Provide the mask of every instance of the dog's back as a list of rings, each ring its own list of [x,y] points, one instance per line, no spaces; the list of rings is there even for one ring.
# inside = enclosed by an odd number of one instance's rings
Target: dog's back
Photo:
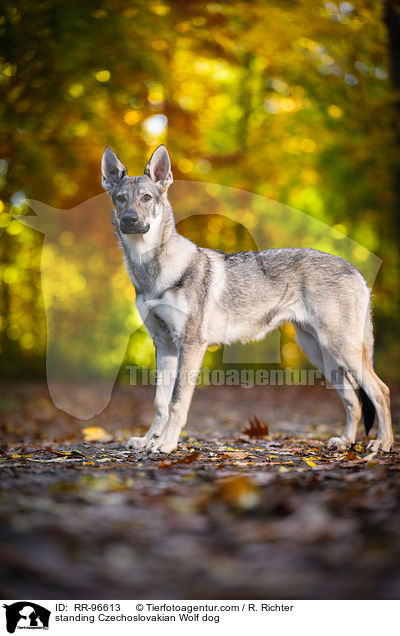
[[[262,338],[268,331],[276,328],[284,322],[295,322],[321,330],[326,323],[357,324],[357,315],[365,315],[369,302],[369,290],[361,273],[345,259],[313,249],[295,248],[285,248],[262,251],[225,254],[216,253],[211,250],[205,250],[211,261],[220,261],[210,290],[213,300],[210,319],[210,342],[215,340],[215,344],[232,342],[238,340],[245,342],[249,340]],[[227,329],[221,334],[227,322]]]

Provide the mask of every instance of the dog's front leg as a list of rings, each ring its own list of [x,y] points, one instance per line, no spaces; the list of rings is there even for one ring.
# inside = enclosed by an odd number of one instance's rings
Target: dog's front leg
[[[178,352],[174,345],[166,346],[156,345],[157,381],[155,395],[155,405],[156,413],[151,426],[149,430],[144,437],[131,437],[126,444],[126,448],[143,449],[154,439],[160,436],[167,423],[169,414],[169,405],[176,379],[178,362]]]
[[[163,431],[159,437],[149,442],[146,449],[150,452],[157,451],[168,453],[172,451],[177,447],[180,433],[185,424],[197,378],[205,351],[207,347],[207,343],[201,343],[194,345],[183,345],[179,353],[178,371],[169,409],[169,419]]]

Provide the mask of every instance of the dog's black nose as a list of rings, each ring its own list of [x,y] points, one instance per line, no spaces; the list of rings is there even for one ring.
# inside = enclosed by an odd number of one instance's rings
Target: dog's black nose
[[[138,217],[137,213],[133,212],[132,213],[126,214],[121,218],[120,224],[120,228],[122,232],[124,232],[128,233],[134,229],[136,224],[138,220]]]

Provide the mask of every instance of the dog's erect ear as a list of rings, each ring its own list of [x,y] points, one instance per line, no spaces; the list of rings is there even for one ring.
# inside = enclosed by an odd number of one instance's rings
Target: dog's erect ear
[[[110,147],[106,147],[103,154],[102,161],[102,184],[104,189],[109,193],[111,193],[119,183],[123,177],[127,174],[127,170]]]
[[[159,145],[153,153],[145,169],[145,175],[149,176],[154,182],[159,184],[165,189],[169,187],[173,181],[173,176],[171,170],[171,164],[167,149],[164,145]]]

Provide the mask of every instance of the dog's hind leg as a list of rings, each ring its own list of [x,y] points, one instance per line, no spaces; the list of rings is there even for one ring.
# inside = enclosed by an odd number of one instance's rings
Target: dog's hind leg
[[[339,448],[343,448],[355,442],[358,425],[361,419],[361,406],[358,391],[358,384],[348,371],[343,370],[341,375],[339,366],[329,352],[320,345],[316,337],[295,323],[296,340],[314,366],[315,366],[325,375],[326,379],[330,382],[336,381],[334,385],[344,405],[346,412],[346,422],[344,434],[340,437],[332,437],[328,442],[328,447]]]
[[[391,450],[394,442],[393,431],[391,422],[390,401],[390,393],[389,389],[380,379],[375,372],[372,365],[372,361],[365,346],[362,346],[362,365],[357,364],[358,360],[349,353],[347,357],[347,363],[352,374],[363,389],[375,408],[378,422],[378,435],[376,440],[371,440],[367,447],[373,451],[383,450],[387,452]]]
[[[344,369],[344,378],[352,377],[363,390],[363,396],[364,405],[369,408],[364,408],[364,415],[370,414],[371,422],[365,421],[367,432],[372,424],[373,414],[375,409],[378,425],[378,435],[376,440],[372,440],[367,447],[374,451],[382,450],[387,452],[391,450],[394,441],[391,421],[389,389],[374,372],[372,359],[373,347],[372,322],[369,312],[365,325],[361,322],[362,312],[359,320],[352,325],[349,321],[346,328],[337,332],[327,331],[317,336],[320,344],[324,362],[328,359],[329,367],[329,354],[336,362],[336,367]],[[340,386],[335,385],[340,394]],[[349,436],[345,432],[345,437]]]
[[[168,453],[174,450],[177,446],[181,430],[185,424],[193,393],[204,354],[208,344],[205,342],[194,345],[185,345],[181,347],[179,354],[178,371],[169,408],[169,419],[160,437],[153,439],[147,446],[148,452],[158,451]]]
[[[333,384],[342,400],[346,411],[346,420],[345,429],[343,435],[339,437],[333,437],[329,439],[327,444],[329,448],[344,448],[351,444],[355,444],[358,424],[362,421],[362,407],[359,396],[359,388],[357,383],[348,371],[343,370],[343,376],[339,383]],[[337,364],[336,367],[331,367],[331,379],[333,374],[340,379],[340,373]]]
[[[329,340],[322,343],[331,351],[335,351],[335,359],[340,360],[340,364],[349,372],[363,390],[362,394],[365,414],[375,410],[378,426],[378,435],[376,440],[371,440],[368,446],[372,451],[382,450],[387,452],[391,450],[394,441],[391,420],[389,389],[378,377],[373,368],[373,331],[369,305],[366,313],[358,311],[353,319],[349,319],[345,328],[336,333],[331,332],[323,334]],[[365,422],[367,431],[370,427],[369,423]]]
[[[175,345],[163,343],[156,346],[157,381],[155,395],[155,405],[156,413],[151,426],[149,430],[144,437],[131,437],[126,444],[126,448],[143,449],[154,439],[160,436],[167,423],[169,414],[169,406],[176,378],[178,362],[178,354]]]

